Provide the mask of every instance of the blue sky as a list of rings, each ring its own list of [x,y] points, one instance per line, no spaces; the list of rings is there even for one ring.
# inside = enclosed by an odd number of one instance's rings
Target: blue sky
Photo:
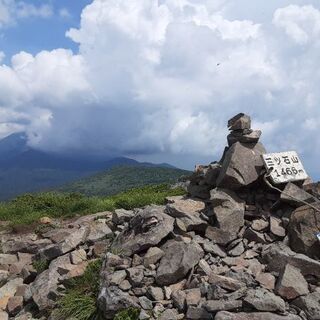
[[[226,142],[227,120],[239,112],[251,114],[254,129],[262,129],[262,140],[269,152],[296,150],[304,160],[307,170],[314,176],[319,176],[320,139],[317,139],[320,122],[320,92],[318,86],[320,79],[318,64],[320,48],[320,4],[318,0],[256,0],[62,0],[50,1],[0,0],[0,96],[0,138],[18,131],[25,131],[30,145],[38,149],[56,152],[83,152],[87,154],[107,156],[130,156],[140,160],[171,163],[184,168],[191,168],[196,163],[205,163],[219,159]]]
[[[32,0],[26,2],[37,7],[46,4],[52,9],[52,13],[48,17],[34,16],[20,18],[11,25],[7,26],[1,31],[0,42],[0,48],[6,53],[5,63],[10,63],[11,56],[21,51],[26,51],[32,54],[36,54],[42,50],[51,50],[57,48],[68,48],[76,52],[78,51],[78,45],[64,35],[69,28],[79,26],[81,12],[84,7],[92,1],[88,0],[54,0],[50,1],[40,0]]]

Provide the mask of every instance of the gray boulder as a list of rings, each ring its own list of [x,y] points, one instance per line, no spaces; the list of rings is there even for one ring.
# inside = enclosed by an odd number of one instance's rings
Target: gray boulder
[[[263,260],[268,266],[268,270],[273,271],[280,272],[284,269],[287,264],[289,264],[299,269],[301,273],[305,276],[313,276],[320,279],[320,262],[312,259],[305,255],[294,252],[288,247],[283,243],[278,242],[266,247],[262,252],[262,256]]]
[[[157,271],[156,278],[156,282],[160,285],[169,285],[175,283],[184,278],[191,268],[195,266],[200,260],[203,257],[204,253],[201,247],[197,243],[193,242],[186,244],[186,243],[173,240],[170,240],[161,248],[165,254],[161,260]]]
[[[319,320],[320,318],[320,292],[318,288],[318,291],[316,291],[305,296],[302,296],[293,301],[293,304],[303,310],[306,314],[308,318],[308,320]]]
[[[307,206],[302,206],[294,211],[291,216],[288,230],[290,245],[293,250],[297,252],[305,254],[309,256],[318,258],[320,257],[319,242],[316,235],[319,231],[320,217],[318,212],[311,208]]]
[[[246,296],[244,299],[244,303],[257,310],[260,311],[277,312],[284,313],[286,308],[285,302],[283,299],[269,291],[265,289],[249,289]]]
[[[263,167],[263,163],[261,155],[267,152],[264,147],[261,143],[243,144],[245,143],[235,142],[229,149],[226,153],[223,161],[221,170],[219,176],[217,180],[217,186],[235,190],[248,185],[256,181],[259,177],[261,173]]]
[[[228,120],[228,126],[229,130],[239,130],[250,129],[251,127],[251,117],[243,113],[240,113]]]
[[[160,206],[149,206],[139,212],[131,219],[127,228],[122,232],[119,235],[112,247],[116,250],[121,250],[124,254],[129,255],[140,252],[156,245],[171,232],[173,231],[174,218],[164,213],[164,207]]]
[[[296,298],[302,295],[306,295],[309,291],[308,288],[308,284],[298,268],[294,267],[289,264],[287,264],[284,269],[279,276],[278,281],[276,287],[276,291],[279,295],[287,300],[291,300]]]
[[[213,207],[213,211],[216,222],[215,226],[209,226],[206,231],[206,237],[212,240],[216,243],[221,244],[226,244],[231,241],[237,238],[238,233],[240,228],[244,225],[244,216],[245,206],[243,201],[238,198],[234,192],[219,188],[215,188],[217,189],[212,190],[210,194],[211,195],[210,199],[212,203]]]
[[[282,193],[281,192],[280,200],[291,205],[295,207],[299,207],[303,205],[302,201],[309,203],[316,202],[317,200],[316,198],[312,196],[312,195],[296,185],[295,183],[289,182],[285,187]]]
[[[168,197],[167,199],[168,203],[166,207],[166,211],[169,215],[182,221],[187,231],[197,230],[198,231],[204,231],[208,223],[202,219],[200,215],[201,211],[205,209],[205,203],[199,200],[189,199],[182,196],[177,196],[175,197]]]

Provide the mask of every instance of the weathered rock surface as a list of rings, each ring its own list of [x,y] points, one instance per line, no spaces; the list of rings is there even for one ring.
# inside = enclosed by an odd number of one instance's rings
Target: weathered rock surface
[[[299,269],[288,264],[287,264],[279,276],[278,281],[276,288],[276,292],[285,299],[290,300],[294,299],[302,295],[309,293],[308,286],[307,282],[301,273]]]
[[[319,320],[320,318],[320,292],[318,288],[318,291],[316,291],[305,296],[302,296],[293,301],[293,304],[301,309],[306,313],[308,320]]]
[[[314,276],[320,279],[320,262],[312,259],[307,256],[302,254],[298,254],[294,252],[288,247],[282,243],[276,243],[269,246],[262,252],[262,256],[265,262],[267,263],[269,270],[274,271],[281,272],[286,265],[289,264],[299,269],[301,273],[305,276]]]
[[[227,152],[225,156],[219,176],[217,180],[217,186],[227,188],[232,190],[236,190],[242,187],[247,186],[259,179],[263,165],[262,159],[261,155],[267,152],[261,143],[253,144],[244,144],[239,142],[235,142],[230,148]],[[247,159],[250,158],[250,161]]]
[[[130,220],[129,226],[117,238],[113,246],[114,250],[118,249],[129,255],[135,253],[140,252],[158,244],[171,232],[173,231],[173,227],[174,219],[165,213],[163,207],[159,206],[149,206],[136,214],[134,218]]]
[[[294,211],[291,216],[289,227],[289,233],[290,245],[293,250],[297,252],[303,253],[311,257],[320,257],[319,242],[317,239],[316,235],[319,231],[320,224],[320,220],[319,213],[313,209],[307,206],[302,206]]]
[[[218,188],[211,190],[210,199],[214,208],[213,211],[216,222],[214,227],[209,226],[206,231],[206,236],[210,239],[219,244],[226,244],[236,238],[238,233],[240,229],[244,224],[244,203],[236,195],[236,194],[230,191]]]
[[[181,279],[185,277],[189,270],[197,264],[204,255],[203,251],[200,246],[196,243],[191,243],[187,244],[183,242],[180,242],[172,240],[167,242],[161,249],[163,250],[165,254],[161,260],[157,271],[156,280],[159,285],[169,285],[175,283]]]
[[[295,207],[299,207],[303,205],[302,201],[309,203],[312,203],[317,201],[317,199],[309,193],[299,187],[295,184],[291,182],[288,182],[280,196],[281,201],[288,203],[293,206]]]
[[[199,200],[187,199],[181,196],[171,197],[167,198],[168,203],[166,207],[166,211],[169,215],[182,221],[187,231],[197,230],[199,231],[204,230],[207,226],[207,222],[201,218],[200,212],[205,209],[205,203]]]

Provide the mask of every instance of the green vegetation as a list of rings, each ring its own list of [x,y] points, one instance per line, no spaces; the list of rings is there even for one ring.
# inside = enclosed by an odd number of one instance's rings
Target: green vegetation
[[[104,196],[117,194],[117,193],[126,191],[133,188],[149,185],[155,185],[165,183],[173,183],[186,176],[190,176],[191,172],[179,169],[160,167],[136,166],[117,166],[89,177],[81,179],[60,188],[57,190],[64,192],[74,192],[83,194],[89,196]]]
[[[72,319],[79,320],[102,320],[103,318],[99,313],[97,306],[97,300],[99,289],[100,274],[102,262],[99,258],[90,263],[81,277],[71,279],[67,282],[64,294],[58,301],[57,308],[54,312],[56,317],[60,320]],[[136,308],[129,308],[119,312],[115,316],[114,320],[138,320],[140,311]]]
[[[128,308],[128,309],[118,312],[114,318],[114,320],[138,320],[139,318],[140,310],[136,308]]]
[[[162,185],[140,187],[123,192],[116,195],[105,197],[91,197],[74,193],[62,193],[52,192],[33,194],[26,194],[8,202],[4,202],[0,203],[0,220],[6,221],[10,221],[12,225],[21,225],[30,224],[39,221],[40,218],[45,216],[53,218],[67,218],[79,215],[91,214],[102,211],[112,211],[118,208],[131,209],[144,206],[150,204],[164,204],[166,196],[183,195],[186,192],[181,188],[172,189],[168,184],[160,184]]]
[[[99,316],[98,308],[96,303],[99,289],[100,270],[101,270],[102,261],[99,259],[90,263],[81,277],[71,279],[66,285],[67,287],[66,291],[63,296],[59,300],[55,312],[61,320],[67,319],[88,320],[98,320],[103,318]]]
[[[49,262],[45,259],[40,259],[38,260],[34,260],[32,264],[34,268],[35,268],[38,273],[40,273],[47,269],[49,265]]]

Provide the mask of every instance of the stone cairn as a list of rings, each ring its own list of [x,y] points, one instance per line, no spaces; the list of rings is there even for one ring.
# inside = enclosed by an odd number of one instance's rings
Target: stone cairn
[[[33,319],[38,317],[27,308],[31,303],[37,306],[38,314],[54,307],[65,281],[82,274],[89,260],[104,257],[98,306],[105,319],[112,319],[117,312],[132,307],[140,310],[139,319],[160,320],[196,319],[235,320],[320,320],[320,244],[315,235],[320,231],[320,214],[310,206],[302,205],[301,200],[320,207],[320,185],[316,183],[288,183],[282,186],[282,193],[270,188],[263,179],[264,171],[261,155],[266,152],[259,140],[261,132],[252,130],[250,116],[239,114],[228,121],[228,145],[220,161],[205,165],[197,166],[190,179],[187,196],[168,197],[166,206],[153,205],[130,211],[122,209],[83,217],[75,221],[64,222],[54,229],[28,233],[20,236],[5,233],[1,234],[2,252],[0,256],[0,277],[2,285],[0,292],[0,319]],[[37,272],[32,265],[32,261],[39,258],[46,259],[50,265],[44,272]],[[53,312],[48,319],[58,319]]]

